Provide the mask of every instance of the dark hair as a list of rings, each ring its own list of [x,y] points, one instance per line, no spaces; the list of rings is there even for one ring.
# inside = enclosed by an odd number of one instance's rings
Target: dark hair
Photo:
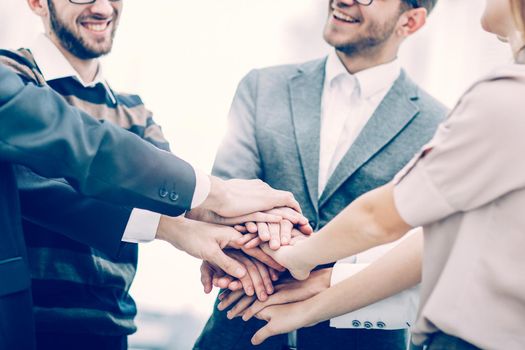
[[[422,7],[426,9],[429,14],[432,11],[436,4],[438,0],[402,0],[405,4],[409,5],[412,8],[418,8]]]

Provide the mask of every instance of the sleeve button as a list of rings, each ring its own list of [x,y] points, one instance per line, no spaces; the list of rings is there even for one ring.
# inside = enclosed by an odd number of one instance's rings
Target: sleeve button
[[[159,196],[162,198],[166,198],[168,196],[168,192],[165,188],[161,188],[159,191]]]
[[[364,323],[364,327],[367,329],[369,329],[373,327],[373,324],[371,322],[367,321],[365,322]]]
[[[179,199],[179,195],[175,192],[171,192],[169,197],[171,201],[175,201],[174,202],[178,200]]]
[[[378,322],[376,323],[378,324],[376,324],[378,328],[385,328],[386,326],[386,324],[384,322],[380,321]]]
[[[358,327],[362,326],[361,325],[361,322],[357,320],[353,320],[352,322],[352,326],[357,328]]]

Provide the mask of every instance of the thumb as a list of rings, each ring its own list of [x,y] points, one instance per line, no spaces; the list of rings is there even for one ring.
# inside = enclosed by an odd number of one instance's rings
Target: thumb
[[[266,324],[266,325],[257,331],[254,335],[251,340],[252,345],[259,345],[265,341],[268,337],[275,335],[271,330],[270,326],[269,328],[269,323]]]
[[[217,249],[216,253],[210,258],[210,262],[216,265],[221,269],[227,274],[236,278],[239,279],[243,278],[247,272],[244,266],[234,259],[228,256],[221,250]]]

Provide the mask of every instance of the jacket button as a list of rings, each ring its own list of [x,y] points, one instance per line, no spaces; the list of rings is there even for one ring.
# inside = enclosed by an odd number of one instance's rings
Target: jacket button
[[[362,326],[361,325],[361,322],[357,320],[353,320],[352,322],[352,326],[357,328],[358,327]]]
[[[365,322],[364,323],[364,327],[367,329],[369,329],[373,327],[373,324],[371,322],[367,321]]]
[[[376,324],[378,328],[382,328],[386,327],[386,324],[384,322],[380,321],[378,322],[376,323],[378,324]]]
[[[169,197],[171,201],[175,201],[174,202],[178,200],[179,199],[179,195],[175,192],[171,192]]]
[[[161,188],[159,191],[159,195],[162,199],[163,198],[167,197],[169,192],[164,188]]]

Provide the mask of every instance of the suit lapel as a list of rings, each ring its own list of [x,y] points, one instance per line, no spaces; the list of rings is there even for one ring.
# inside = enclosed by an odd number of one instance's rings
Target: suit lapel
[[[341,161],[330,178],[320,199],[319,207],[323,205],[337,190],[343,183],[396,136],[416,115],[419,109],[412,101],[417,100],[417,88],[407,77],[403,71],[387,94]]]
[[[303,66],[296,75],[291,78],[289,83],[289,87],[291,102],[291,110],[296,142],[306,184],[311,201],[316,211],[318,208],[318,182],[319,160],[320,138],[320,114],[324,77],[325,60],[321,60],[311,64]]]

